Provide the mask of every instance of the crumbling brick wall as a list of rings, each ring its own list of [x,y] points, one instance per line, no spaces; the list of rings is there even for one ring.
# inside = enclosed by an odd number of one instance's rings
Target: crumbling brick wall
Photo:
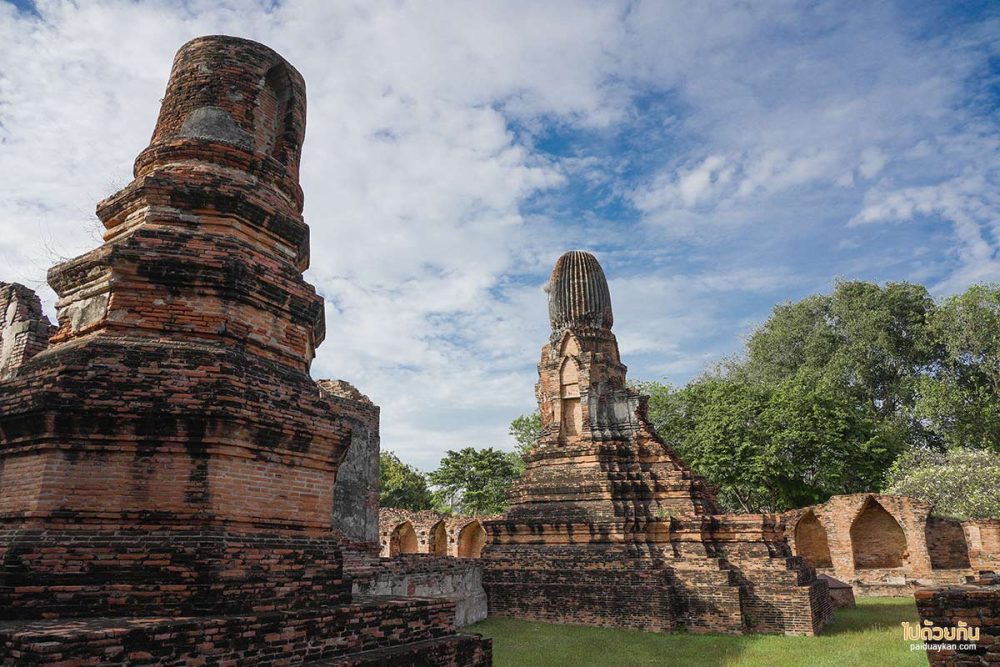
[[[33,291],[20,284],[0,282],[0,380],[11,377],[19,367],[47,347],[49,339],[55,332],[55,328],[43,312],[40,300]]]
[[[926,651],[931,667],[994,667],[1000,664],[1000,576],[992,572],[982,572],[975,576],[970,576],[964,585],[919,588],[913,594],[922,623],[929,622],[932,627],[945,628],[956,628],[960,622],[971,628],[979,628],[979,640],[975,643],[944,640],[935,643],[954,645],[955,649],[935,650]]]
[[[460,559],[423,554],[412,554],[389,558],[385,558],[365,572],[354,573],[354,594],[405,597],[445,598],[455,603],[455,623],[457,627],[462,627],[484,620],[487,615],[487,597],[482,585],[482,567],[479,562],[469,559]]]
[[[836,495],[823,504],[784,513],[787,540],[796,554],[805,558],[821,572],[851,584],[857,595],[910,595],[915,587],[932,584],[960,583],[976,569],[988,569],[1000,556],[1000,521],[958,521],[932,516],[931,505],[910,497],[872,494]],[[822,548],[825,539],[827,550]]]
[[[486,534],[482,523],[496,517],[486,516],[448,515],[429,510],[413,511],[394,508],[381,508],[379,512],[381,555],[385,557],[415,553],[464,558],[479,558],[486,541]]]
[[[968,546],[971,566],[974,571],[987,571],[1000,572],[1000,518],[996,519],[979,519],[964,521],[962,525]]]
[[[351,430],[350,441],[346,455],[339,468],[334,489],[332,513],[334,529],[338,530],[351,542],[365,549],[367,545],[376,546],[379,540],[379,518],[378,514],[380,438],[379,433],[379,407],[348,382],[341,380],[319,380],[317,385],[338,409],[342,418],[349,422]]]
[[[967,569],[971,567],[968,544],[961,522],[957,520],[932,516],[928,518],[925,529],[927,545],[932,569]]]

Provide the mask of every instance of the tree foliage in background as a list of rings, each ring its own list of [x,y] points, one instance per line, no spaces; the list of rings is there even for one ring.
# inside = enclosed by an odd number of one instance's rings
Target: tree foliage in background
[[[531,448],[541,435],[541,420],[539,412],[536,410],[535,412],[517,417],[511,423],[507,433],[515,440],[515,450],[523,459]]]
[[[749,337],[745,357],[733,360],[678,389],[657,382],[639,385],[650,397],[650,417],[661,436],[693,467],[720,488],[720,501],[731,510],[772,511],[825,501],[830,495],[880,489],[891,464],[912,445],[931,451],[959,445],[1000,450],[1000,287],[976,286],[937,307],[923,286],[891,282],[884,287],[864,282],[839,282],[831,295],[820,295],[775,307],[769,319]]]
[[[380,486],[379,501],[381,507],[404,509],[419,511],[433,508],[433,498],[425,476],[412,466],[405,464],[392,452],[380,452]]]
[[[931,334],[939,350],[939,358],[933,372],[922,378],[918,388],[917,415],[928,423],[928,428],[949,447],[961,446],[1000,452],[1000,288],[996,286],[974,285],[962,294],[950,298],[932,315],[930,326]]]
[[[435,487],[440,509],[463,514],[497,514],[503,512],[507,505],[507,493],[513,482],[520,474],[522,467],[519,454],[512,452],[506,452],[491,448],[479,449],[467,447],[457,452],[450,449],[442,459],[438,468],[428,476]]]
[[[884,492],[911,496],[932,504],[936,515],[961,519],[982,518],[1000,518],[1000,455],[990,450],[974,450],[955,448],[945,452],[937,452],[921,448],[914,448],[899,458],[890,469]]]

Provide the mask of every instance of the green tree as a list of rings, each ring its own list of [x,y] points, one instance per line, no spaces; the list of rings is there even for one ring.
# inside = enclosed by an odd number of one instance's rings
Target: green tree
[[[884,492],[915,497],[933,505],[935,514],[959,519],[982,518],[1000,518],[1000,456],[994,451],[957,448],[942,453],[921,448],[914,448],[903,455],[895,462],[890,470]]]
[[[831,295],[816,295],[798,302],[776,306],[770,317],[748,340],[746,361],[739,370],[756,381],[775,384],[803,372],[817,375],[866,406],[883,436],[892,439],[902,433],[906,440],[931,444],[932,436],[915,413],[919,378],[936,362],[939,352],[928,324],[937,307],[923,286],[906,283],[889,283],[884,287],[867,282],[839,281]]]
[[[808,371],[801,371],[771,389],[759,420],[760,434],[764,441],[769,475],[774,479],[771,484],[776,510],[823,502],[834,494],[859,492],[878,487],[882,482],[885,472],[905,446],[897,433],[889,429],[880,429],[867,408],[825,377]]]
[[[436,492],[443,507],[459,513],[470,514],[495,514],[503,512],[507,506],[507,493],[515,479],[519,476],[521,469],[520,455],[513,452],[505,452],[492,448],[478,449],[467,447],[457,452],[449,450],[437,469],[430,473],[430,480],[437,487]]]
[[[878,434],[867,411],[820,376],[802,372],[773,386],[752,380],[742,374],[706,375],[677,390],[659,383],[644,383],[639,388],[650,396],[650,418],[661,437],[674,447],[683,460],[718,487],[720,502],[728,509],[746,512],[775,511],[822,501],[831,495],[876,488],[899,449],[895,441],[887,442]]]
[[[523,459],[531,448],[541,435],[541,420],[539,412],[537,410],[532,413],[520,416],[514,419],[509,426],[508,433],[515,441],[515,450]]]
[[[379,501],[381,507],[405,509],[417,511],[433,508],[433,498],[425,476],[413,467],[403,463],[393,452],[380,452],[380,486]]]
[[[775,493],[775,480],[765,441],[758,422],[768,399],[763,386],[738,379],[708,376],[690,384],[678,391],[659,392],[658,398],[651,400],[667,441],[674,445],[683,460],[719,487],[719,500],[726,507],[747,511],[771,508]]]
[[[774,510],[820,502],[834,494],[881,489],[891,464],[912,445],[930,451],[958,445],[1000,451],[1000,292],[997,286],[977,285],[937,306],[922,286],[892,282],[883,287],[865,282],[839,282],[831,295],[819,295],[774,307],[770,318],[749,337],[745,357],[728,362],[679,389],[660,383],[643,383],[639,388],[650,396],[649,415],[658,432],[693,467],[720,488],[720,502],[732,509],[747,511]]]
[[[917,415],[927,421],[929,427],[947,446],[989,449],[1000,453],[1000,285],[973,285],[964,293],[948,299],[934,314],[931,320],[931,331],[940,350],[940,363],[920,381]]]

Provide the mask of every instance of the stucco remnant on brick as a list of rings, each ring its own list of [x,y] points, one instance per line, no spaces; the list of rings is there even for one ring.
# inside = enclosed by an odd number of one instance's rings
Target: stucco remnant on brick
[[[319,380],[317,385],[321,391],[338,409],[339,416],[350,423],[351,431],[350,442],[345,456],[338,470],[333,499],[332,515],[333,527],[344,535],[347,541],[360,549],[367,549],[377,544],[379,537],[378,511],[380,434],[379,429],[379,407],[352,385],[344,380]]]

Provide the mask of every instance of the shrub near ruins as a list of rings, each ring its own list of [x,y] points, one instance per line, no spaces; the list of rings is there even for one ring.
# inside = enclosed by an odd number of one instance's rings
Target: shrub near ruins
[[[1000,518],[1000,456],[992,452],[981,450],[956,449],[943,453],[920,449],[914,449],[900,457],[889,471],[885,493],[915,497],[931,504],[936,515],[961,519]]]

